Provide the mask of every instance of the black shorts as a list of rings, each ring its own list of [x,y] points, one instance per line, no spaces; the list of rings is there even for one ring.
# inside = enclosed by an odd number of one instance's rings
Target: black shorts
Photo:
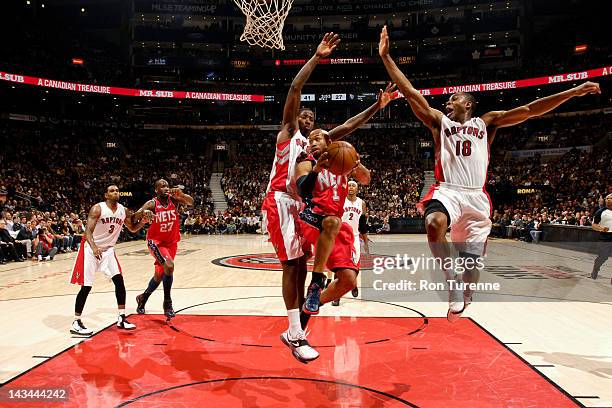
[[[450,221],[451,219],[448,211],[444,205],[439,200],[435,199],[432,199],[427,202],[424,214],[425,218],[426,217],[430,214],[436,212],[441,212],[445,214],[447,218],[447,225],[450,225]]]

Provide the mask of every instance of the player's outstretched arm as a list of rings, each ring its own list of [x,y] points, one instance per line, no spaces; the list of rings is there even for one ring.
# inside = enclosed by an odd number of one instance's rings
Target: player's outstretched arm
[[[383,90],[379,90],[377,101],[367,109],[355,116],[349,119],[344,123],[329,131],[329,136],[333,142],[338,140],[353,132],[369,120],[377,112],[387,106],[387,105],[393,98],[394,93],[396,89],[396,85],[392,83],[389,83],[384,91]]]
[[[194,204],[194,199],[190,195],[186,194],[179,188],[174,188],[170,190],[170,194],[173,200],[178,203],[184,205],[189,206],[193,206]]]
[[[281,131],[277,138],[277,144],[292,137],[294,132],[297,127],[297,116],[301,100],[301,92],[303,87],[319,62],[321,58],[325,58],[330,55],[340,42],[340,37],[332,32],[325,34],[314,55],[300,70],[292,82],[287,95],[283,112],[283,118]]]
[[[144,226],[149,220],[151,218],[152,212],[148,210],[144,210],[144,215],[139,222],[135,222],[134,219],[135,213],[126,208],[126,214],[125,225],[130,232],[134,233],[138,231],[144,227]]]
[[[439,127],[443,113],[441,111],[431,108],[427,101],[415,87],[411,83],[394,62],[389,53],[389,38],[386,25],[381,32],[379,46],[379,54],[388,73],[394,83],[395,83],[410,105],[413,112],[425,125],[432,129]]]
[[[142,220],[144,216],[149,215],[150,220],[148,221],[152,221],[151,214],[154,214],[153,213],[155,209],[155,201],[153,200],[149,200],[136,212],[131,215],[130,219],[133,224],[135,224]]]
[[[359,183],[363,185],[369,185],[371,178],[371,173],[369,169],[368,169],[358,160],[355,167],[351,173],[351,177],[355,179]]]
[[[85,232],[85,237],[87,242],[92,250],[95,257],[101,259],[102,253],[95,243],[93,237],[93,233],[95,229],[97,222],[100,217],[101,213],[101,208],[99,204],[94,204],[96,205],[92,206],[89,212]]]
[[[591,82],[586,82],[578,86],[556,94],[537,99],[530,103],[507,111],[494,111],[486,113],[481,117],[487,126],[493,129],[515,125],[534,117],[542,115],[556,108],[573,97],[580,97],[589,94],[600,94],[601,92],[599,84]]]

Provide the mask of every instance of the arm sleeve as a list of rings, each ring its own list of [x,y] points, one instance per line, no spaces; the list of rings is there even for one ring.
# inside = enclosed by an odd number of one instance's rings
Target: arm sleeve
[[[318,176],[317,172],[312,171],[307,174],[309,175],[302,176],[298,178],[296,182],[300,196],[305,199],[311,196]]]
[[[358,229],[360,233],[364,234],[367,233],[367,223],[366,216],[362,214],[359,219],[359,225]]]

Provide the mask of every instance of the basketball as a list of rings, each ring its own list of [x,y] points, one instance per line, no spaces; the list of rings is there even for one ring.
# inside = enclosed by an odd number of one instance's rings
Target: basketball
[[[337,175],[346,175],[353,169],[358,159],[358,155],[354,147],[350,143],[343,141],[335,141],[330,144],[327,150],[329,163],[329,171]]]

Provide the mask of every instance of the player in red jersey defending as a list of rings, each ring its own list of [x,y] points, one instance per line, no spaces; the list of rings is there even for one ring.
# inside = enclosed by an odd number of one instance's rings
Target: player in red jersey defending
[[[149,297],[163,281],[164,297],[163,307],[165,316],[170,320],[175,314],[172,306],[171,289],[173,281],[174,261],[177,250],[177,245],[180,240],[180,227],[181,219],[178,209],[178,205],[192,206],[194,202],[192,197],[184,193],[178,188],[170,188],[167,180],[161,179],[155,182],[156,197],[144,204],[135,215],[137,220],[148,211],[152,211],[154,215],[152,223],[147,232],[147,244],[150,252],[155,259],[155,272],[144,292],[136,297],[138,314],[145,314],[145,306]]]

